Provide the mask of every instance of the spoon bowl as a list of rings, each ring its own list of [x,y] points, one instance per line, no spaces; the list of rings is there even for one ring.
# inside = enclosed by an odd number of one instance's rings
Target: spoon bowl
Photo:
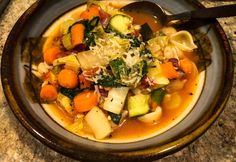
[[[162,8],[162,7],[157,4],[154,3],[149,1],[139,1],[137,2],[131,3],[121,8],[121,11],[128,12],[140,12],[145,13],[151,15],[153,15],[155,19],[159,20],[158,21],[161,25],[165,24],[165,23],[167,20],[167,15],[163,9]],[[143,7],[140,7],[141,6]]]
[[[122,11],[126,12],[142,12],[148,14],[153,15],[156,20],[163,26],[166,25],[174,20],[178,20],[181,22],[179,23],[185,22],[190,20],[209,19],[223,17],[236,16],[236,4],[209,8],[199,9],[200,10],[189,11],[172,15],[168,15],[162,8],[162,7],[155,3],[148,1],[136,1],[138,2],[131,3],[121,8]]]

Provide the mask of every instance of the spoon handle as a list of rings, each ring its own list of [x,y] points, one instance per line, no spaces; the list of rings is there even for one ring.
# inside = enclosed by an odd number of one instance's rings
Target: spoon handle
[[[169,22],[173,20],[184,20],[186,21],[192,19],[201,19],[216,18],[223,17],[236,16],[236,4],[232,4],[234,5],[228,5],[216,7],[201,9],[196,10],[192,11],[190,11],[178,14],[170,15],[167,16],[167,22]]]
[[[201,9],[193,11],[191,11],[191,18],[195,19],[202,18],[216,18],[223,17],[236,16],[236,4],[232,4],[234,5],[228,5],[216,7]]]

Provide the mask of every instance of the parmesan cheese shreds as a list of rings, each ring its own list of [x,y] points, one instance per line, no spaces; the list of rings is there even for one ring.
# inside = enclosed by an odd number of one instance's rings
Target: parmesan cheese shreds
[[[101,59],[105,59],[109,61],[110,60],[120,56],[125,52],[124,48],[120,45],[118,41],[120,38],[117,37],[112,34],[105,34],[107,35],[103,38],[100,38],[96,39],[96,46],[92,47],[90,47],[90,51],[91,49],[96,56],[97,56]]]
[[[141,61],[141,59],[139,55],[140,55],[140,48],[132,48],[134,49],[130,50],[129,51],[124,53],[126,56],[126,58],[124,58],[125,63],[130,67],[131,67],[137,63]]]
[[[93,77],[90,79],[90,80],[96,83],[98,83],[98,80],[102,79],[102,76],[101,75],[97,75]]]

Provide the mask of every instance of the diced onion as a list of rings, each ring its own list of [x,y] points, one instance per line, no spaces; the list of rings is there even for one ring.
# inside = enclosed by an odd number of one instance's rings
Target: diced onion
[[[126,97],[128,93],[129,89],[130,88],[124,87],[119,87],[117,88],[113,88],[108,92],[108,96],[109,97],[105,98],[105,102],[104,103],[103,108],[108,111],[116,114],[120,114],[120,113],[124,106]]]

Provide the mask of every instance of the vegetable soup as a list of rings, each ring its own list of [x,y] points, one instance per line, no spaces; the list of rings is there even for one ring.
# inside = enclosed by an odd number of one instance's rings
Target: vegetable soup
[[[159,134],[169,129],[184,118],[194,105],[200,95],[204,80],[204,72],[199,73],[196,64],[196,55],[195,50],[197,47],[194,42],[191,33],[187,31],[178,31],[174,28],[170,26],[160,27],[158,23],[152,16],[141,13],[125,13],[120,11],[119,8],[129,2],[117,3],[119,2],[96,1],[89,5],[83,5],[67,13],[56,21],[43,35],[47,38],[43,46],[43,56],[41,62],[33,65],[37,70],[33,72],[42,82],[39,94],[43,108],[56,122],[69,131],[80,136],[95,140],[114,143],[129,142],[145,139]]]

